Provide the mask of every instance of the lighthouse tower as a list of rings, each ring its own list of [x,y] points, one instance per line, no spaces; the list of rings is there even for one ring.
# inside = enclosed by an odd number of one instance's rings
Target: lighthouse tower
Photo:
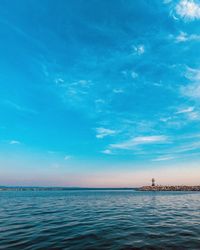
[[[155,180],[156,179],[152,178],[152,187],[156,186],[155,185]]]

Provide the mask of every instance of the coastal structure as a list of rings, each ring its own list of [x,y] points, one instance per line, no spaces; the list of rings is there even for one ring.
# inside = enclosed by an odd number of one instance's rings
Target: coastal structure
[[[198,186],[189,186],[183,185],[171,186],[167,186],[158,185],[154,186],[144,186],[140,188],[139,187],[139,191],[200,191],[200,185]]]
[[[153,179],[152,177],[151,184],[152,185],[146,186],[141,187],[137,190],[142,191],[200,191],[200,185],[196,186],[179,185],[172,186],[168,185],[156,185],[154,177]]]

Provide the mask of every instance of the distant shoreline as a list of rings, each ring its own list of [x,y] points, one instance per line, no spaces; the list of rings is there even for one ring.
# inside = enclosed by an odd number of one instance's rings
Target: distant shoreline
[[[0,189],[0,191],[62,191],[79,190],[112,190],[136,190],[139,188],[96,188],[78,187],[24,187],[26,186],[19,187],[21,186],[13,187],[1,186]]]
[[[102,191],[105,190],[111,190],[115,191],[119,190],[124,191],[122,190],[145,191],[190,191],[200,191],[200,186],[189,186],[185,185],[173,186],[166,186],[159,185],[155,186],[147,186],[128,188],[100,188],[80,187],[40,187],[16,186],[9,187],[11,186],[0,186],[0,191],[74,191],[95,190],[93,191],[98,190]]]

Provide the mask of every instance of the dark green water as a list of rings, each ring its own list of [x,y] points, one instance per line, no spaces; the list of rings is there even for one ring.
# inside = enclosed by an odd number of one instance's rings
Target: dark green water
[[[80,250],[89,249],[93,250],[104,249],[190,249],[200,249],[200,193],[196,192],[149,192],[100,190],[82,190],[74,191],[28,191],[16,192],[12,191],[0,192],[0,249],[63,249]]]

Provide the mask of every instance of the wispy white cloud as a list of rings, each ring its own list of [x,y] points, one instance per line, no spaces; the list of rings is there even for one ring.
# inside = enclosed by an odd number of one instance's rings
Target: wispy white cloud
[[[175,41],[178,43],[190,41],[200,41],[200,35],[194,34],[190,34],[190,35],[186,33],[181,31],[178,36],[175,37]]]
[[[96,113],[94,112],[98,112],[101,110],[99,106],[101,105],[94,100],[97,99],[101,99],[96,93],[94,89],[94,84],[91,80],[83,79],[71,81],[66,81],[64,77],[55,77],[54,81],[57,93],[60,98],[64,104],[64,105],[69,106],[75,109],[79,109],[84,110],[90,109],[90,111],[86,113],[91,116],[92,116]],[[91,104],[93,103],[94,105]]]
[[[70,82],[68,82],[61,77],[56,77],[54,80],[57,86],[62,87],[76,86],[83,87],[89,87],[92,83],[92,81],[90,80],[83,79]]]
[[[176,114],[180,114],[189,113],[193,111],[194,109],[194,107],[186,107],[188,108],[179,109],[176,113]]]
[[[68,160],[72,158],[72,156],[70,155],[65,155],[64,160]]]
[[[105,137],[108,136],[112,136],[118,133],[118,131],[109,129],[103,127],[99,127],[97,128],[96,129],[96,133],[97,131],[96,137],[100,139]]]
[[[4,100],[3,103],[5,105],[19,112],[31,113],[32,114],[37,114],[38,112],[34,110],[18,104],[12,101],[8,100]]]
[[[178,36],[176,38],[176,42],[183,42],[188,41],[188,37],[187,33],[184,32],[180,32]]]
[[[200,118],[200,114],[197,110],[196,111],[194,106],[190,106],[190,107],[180,109],[174,114],[180,115],[184,115],[187,119],[191,121],[195,120],[199,120]]]
[[[101,99],[97,99],[96,98],[95,103],[102,104],[106,103],[105,102],[105,100]]]
[[[121,74],[125,77],[127,77],[129,72],[127,70],[123,70],[122,72],[121,70]]]
[[[166,116],[161,117],[159,120],[161,125],[165,126],[165,128],[172,128],[181,129],[185,126],[194,121],[196,121],[200,119],[200,112],[199,108],[194,105],[194,103],[193,101],[191,106],[182,105],[173,107],[170,108],[170,110]],[[187,101],[190,102],[190,100]]]
[[[186,141],[181,144],[182,145],[176,146],[177,147],[171,149],[171,153],[177,154],[178,152],[178,154],[192,151],[199,150],[200,148],[200,141],[194,141],[188,142],[190,141]]]
[[[61,85],[64,84],[65,81],[63,81],[65,80],[59,77],[57,78],[55,78],[55,82],[57,85]]]
[[[113,89],[113,92],[117,94],[124,93],[124,90],[120,88],[116,89],[117,88]]]
[[[188,119],[191,120],[200,120],[200,113],[198,112],[191,112],[189,113],[188,114]]]
[[[200,69],[196,69],[189,68],[188,67],[185,75],[190,81],[190,83],[185,86],[182,86],[180,89],[182,95],[189,97],[193,99],[199,100],[200,96]]]
[[[8,143],[11,145],[17,144],[21,144],[21,142],[17,140],[12,140]]]
[[[110,149],[106,149],[102,151],[101,152],[101,153],[109,155],[112,155],[113,153]]]
[[[131,72],[131,76],[134,80],[135,79],[138,77],[138,74],[134,71]]]
[[[159,119],[160,121],[165,123],[172,120],[174,118],[170,116],[166,116],[168,117],[162,117]]]
[[[134,52],[135,53],[138,55],[141,55],[145,53],[145,48],[143,44],[139,44],[141,45],[133,46]]]
[[[80,85],[89,87],[92,83],[92,81],[90,80],[80,80],[74,83],[76,85]]]
[[[154,159],[151,160],[153,161],[166,161],[175,159],[175,157],[173,156],[160,156],[162,157],[158,157]]]
[[[194,133],[180,136],[179,138],[181,139],[185,139],[183,140],[188,139],[193,139],[200,138],[200,133],[198,132],[199,133]]]
[[[160,136],[144,136],[136,137],[126,141],[120,143],[112,144],[110,146],[111,148],[120,149],[127,149],[129,150],[134,148],[135,146],[149,144],[155,144],[166,143],[169,139],[168,137],[163,135],[158,135]]]
[[[175,7],[175,11],[178,17],[183,18],[183,19],[188,20],[200,19],[200,5],[199,1],[189,0],[180,0],[178,4]]]
[[[188,67],[187,68],[185,75],[187,78],[193,81],[199,81],[200,79],[200,69],[196,69]]]

